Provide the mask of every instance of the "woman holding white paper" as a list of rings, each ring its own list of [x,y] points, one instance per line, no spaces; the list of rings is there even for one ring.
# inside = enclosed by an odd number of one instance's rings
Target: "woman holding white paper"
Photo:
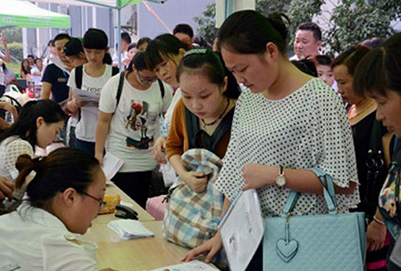
[[[93,155],[95,152],[95,129],[99,111],[97,102],[81,102],[81,97],[73,97],[74,89],[80,90],[80,93],[87,93],[92,96],[96,94],[99,98],[103,87],[110,78],[117,72],[113,70],[112,66],[105,63],[105,59],[109,56],[108,38],[106,34],[103,30],[91,28],[85,34],[83,38],[83,44],[85,55],[89,62],[72,70],[69,78],[68,85],[70,88],[69,100],[67,106],[70,111],[79,115],[75,132],[76,136],[75,147],[82,149]],[[77,87],[77,83],[82,85]],[[78,68],[80,72],[78,73]]]
[[[343,105],[338,96],[321,79],[315,79],[299,71],[286,57],[287,29],[281,16],[275,13],[267,17],[250,10],[233,13],[223,24],[218,35],[218,45],[228,69],[232,71],[237,80],[248,88],[242,92],[237,104],[233,120],[232,131],[228,149],[223,161],[223,167],[216,186],[226,197],[226,208],[240,190],[257,189],[259,196],[263,216],[279,216],[291,190],[301,193],[293,213],[300,215],[327,213],[327,206],[322,195],[322,186],[319,179],[310,169],[316,166],[332,176],[335,185],[339,212],[348,212],[348,208],[355,207],[359,202],[355,157],[352,136]],[[197,254],[208,252],[207,261],[211,260],[216,252],[222,248],[221,238],[218,233],[215,237],[189,253],[184,260],[190,260]],[[262,254],[259,250],[247,270],[262,270]]]

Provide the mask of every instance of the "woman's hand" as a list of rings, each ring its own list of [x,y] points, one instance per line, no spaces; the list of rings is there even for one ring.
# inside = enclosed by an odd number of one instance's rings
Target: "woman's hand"
[[[367,250],[370,251],[375,251],[380,249],[384,246],[385,238],[386,240],[387,229],[385,225],[379,223],[374,220],[373,219],[368,226],[366,235],[367,241]]]
[[[0,102],[0,108],[1,108],[9,112],[13,115],[15,121],[18,117],[18,113],[17,109],[13,106],[5,102]]]
[[[208,177],[202,172],[186,172],[180,175],[181,180],[191,187],[191,189],[197,193],[201,193],[205,191],[207,186],[208,181]]]
[[[85,104],[80,101],[79,99],[75,98],[67,102],[67,107],[71,112],[75,112],[77,110],[81,107],[85,105]]]
[[[7,178],[0,176],[0,201],[4,200],[6,197],[10,200],[12,200],[13,196],[14,187],[14,183],[7,179]]]
[[[242,171],[243,177],[246,184],[242,189],[243,191],[251,189],[258,189],[265,186],[271,185],[275,183],[275,179],[278,175],[280,168],[271,166],[258,164],[247,164],[243,166]]]
[[[205,259],[205,263],[210,263],[217,252],[221,250],[223,245],[222,242],[221,236],[219,230],[216,235],[212,238],[201,245],[195,248],[188,252],[186,256],[182,259],[182,261],[187,262],[193,260],[193,258],[199,255],[204,253],[208,253]]]
[[[100,152],[95,152],[95,157],[99,162],[100,166],[103,166],[103,154],[102,152],[98,153]]]
[[[152,150],[154,158],[158,164],[166,164],[167,162],[165,158],[163,150],[165,149],[166,140],[166,136],[162,136],[158,138],[155,143]]]

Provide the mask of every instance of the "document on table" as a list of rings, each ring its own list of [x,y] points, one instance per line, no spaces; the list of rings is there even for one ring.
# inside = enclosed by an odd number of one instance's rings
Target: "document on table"
[[[108,223],[108,227],[115,231],[121,238],[126,240],[131,239],[154,237],[154,233],[149,230],[140,222],[135,220],[127,219],[125,220],[115,220]]]
[[[239,192],[239,193],[233,201],[218,225],[220,231],[230,267],[232,271],[244,271],[250,262],[258,247],[262,239],[264,231],[264,225],[258,195],[255,189]]]
[[[156,269],[150,270],[153,271],[217,271],[218,269],[212,267],[204,263],[197,260],[194,260],[194,261],[183,263],[175,265],[168,266]]]
[[[80,100],[80,102],[85,103],[99,103],[100,95],[100,93],[94,93],[86,91],[80,89],[74,88],[73,91],[73,98],[76,98]]]
[[[102,168],[106,176],[110,181],[124,164],[124,162],[123,160],[108,152],[104,157],[103,160],[103,166]]]

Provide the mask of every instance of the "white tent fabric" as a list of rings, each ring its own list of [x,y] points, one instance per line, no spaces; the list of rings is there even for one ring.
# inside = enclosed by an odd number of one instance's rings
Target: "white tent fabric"
[[[0,7],[0,28],[9,27],[39,28],[70,28],[70,16],[61,14],[43,9],[27,1],[15,0],[1,0]]]

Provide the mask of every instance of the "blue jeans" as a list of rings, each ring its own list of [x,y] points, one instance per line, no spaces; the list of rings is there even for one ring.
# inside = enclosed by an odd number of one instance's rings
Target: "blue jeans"
[[[89,142],[81,140],[77,138],[76,137],[75,146],[77,148],[85,151],[93,156],[94,156],[95,152],[95,143],[93,142]]]

